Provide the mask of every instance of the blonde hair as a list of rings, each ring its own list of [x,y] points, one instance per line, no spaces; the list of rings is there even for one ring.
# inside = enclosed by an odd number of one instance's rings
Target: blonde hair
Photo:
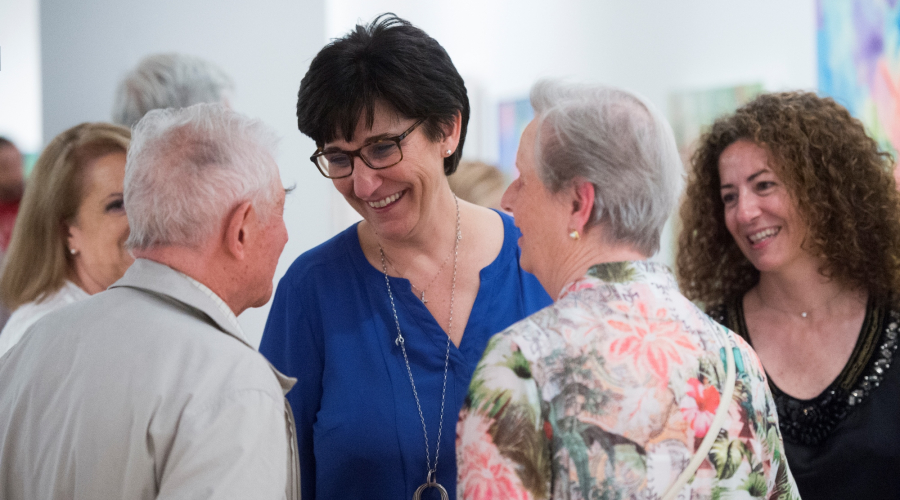
[[[67,250],[66,226],[74,220],[84,196],[84,180],[86,167],[94,160],[112,152],[127,152],[130,142],[130,130],[121,126],[104,123],[83,123],[65,131],[54,138],[39,157],[29,177],[14,228],[0,279],[0,298],[12,311],[26,303],[40,301],[61,288],[72,272],[71,256]]]
[[[493,166],[485,163],[472,161],[460,161],[457,170],[447,178],[452,191],[461,199],[482,206],[490,208],[499,208],[500,199],[508,183],[500,170]]]

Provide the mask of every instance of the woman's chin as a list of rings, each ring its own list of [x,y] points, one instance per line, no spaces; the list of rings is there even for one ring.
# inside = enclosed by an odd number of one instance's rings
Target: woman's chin
[[[411,232],[410,224],[403,219],[397,220],[378,220],[378,218],[366,218],[366,221],[370,226],[380,240],[389,241],[403,241]]]
[[[785,267],[785,263],[780,259],[772,259],[765,258],[752,260],[751,263],[758,272],[763,273],[776,273],[783,270]]]

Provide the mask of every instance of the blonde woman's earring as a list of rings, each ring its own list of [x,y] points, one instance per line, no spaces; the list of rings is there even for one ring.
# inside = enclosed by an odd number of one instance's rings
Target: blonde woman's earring
[[[576,241],[580,239],[580,234],[577,230],[573,230],[573,231],[569,233],[569,237],[574,240]]]

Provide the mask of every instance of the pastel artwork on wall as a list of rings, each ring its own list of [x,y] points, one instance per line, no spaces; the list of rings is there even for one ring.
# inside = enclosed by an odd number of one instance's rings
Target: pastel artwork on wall
[[[895,154],[900,150],[900,3],[896,0],[817,0],[818,79],[820,93],[833,98],[864,123],[869,134],[885,149]]]
[[[534,112],[528,98],[521,98],[516,100],[503,101],[499,103],[498,117],[499,125],[499,163],[498,168],[509,178],[515,179],[519,174],[515,166],[515,161],[520,137],[528,124],[534,117]]]

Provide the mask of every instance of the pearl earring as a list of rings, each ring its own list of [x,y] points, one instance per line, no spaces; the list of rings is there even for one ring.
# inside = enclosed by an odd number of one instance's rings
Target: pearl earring
[[[452,152],[449,148],[446,152],[446,156],[448,156],[448,157],[452,155]]]
[[[573,231],[569,233],[569,237],[574,240],[576,241],[580,239],[580,235],[578,231],[577,230],[573,230]]]
[[[75,256],[79,252],[75,249],[73,248],[69,250],[71,255]]]

